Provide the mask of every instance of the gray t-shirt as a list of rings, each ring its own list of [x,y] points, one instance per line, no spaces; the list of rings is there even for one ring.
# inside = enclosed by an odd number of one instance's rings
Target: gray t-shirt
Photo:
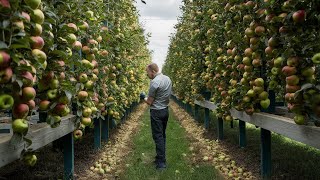
[[[150,109],[154,109],[158,110],[166,108],[168,106],[169,102],[170,94],[171,96],[172,83],[169,77],[160,73],[158,73],[155,78],[151,80],[150,85],[148,96],[152,97],[154,98],[154,102],[151,104]]]

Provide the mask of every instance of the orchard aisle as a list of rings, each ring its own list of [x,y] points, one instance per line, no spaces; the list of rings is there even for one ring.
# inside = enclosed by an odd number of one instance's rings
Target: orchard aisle
[[[147,110],[141,119],[141,128],[138,134],[133,139],[134,146],[132,147],[133,151],[126,160],[125,169],[120,175],[120,179],[130,180],[151,179],[169,179],[167,180],[176,179],[223,179],[218,174],[213,165],[207,161],[203,161],[203,154],[199,155],[196,147],[192,147],[190,143],[190,139],[184,128],[180,125],[176,118],[173,114],[180,110],[175,104],[170,105],[176,110],[170,109],[170,115],[167,130],[167,169],[162,171],[157,171],[153,163],[155,155],[155,146],[151,135],[150,118],[150,114]],[[183,115],[182,113],[177,115]]]

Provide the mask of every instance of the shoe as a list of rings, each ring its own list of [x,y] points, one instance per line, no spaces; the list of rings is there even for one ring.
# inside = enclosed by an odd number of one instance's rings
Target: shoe
[[[166,164],[162,162],[163,163],[157,163],[156,166],[157,171],[158,170],[162,170],[166,169]]]

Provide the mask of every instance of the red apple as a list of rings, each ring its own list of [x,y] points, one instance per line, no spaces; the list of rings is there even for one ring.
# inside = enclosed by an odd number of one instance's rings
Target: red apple
[[[44,45],[44,41],[42,37],[38,36],[34,36],[30,37],[30,40],[31,48],[36,49],[42,49]]]
[[[36,95],[36,92],[34,88],[32,87],[24,87],[22,90],[22,99],[25,101],[29,101],[34,99]]]
[[[81,101],[85,100],[88,96],[88,93],[85,91],[79,91],[78,95],[78,99]]]
[[[30,22],[30,15],[28,13],[24,12],[22,12],[21,15],[25,18],[26,22]]]
[[[27,71],[25,71],[21,73],[22,81],[24,86],[32,86],[33,84],[34,79],[33,75],[29,72]]]
[[[263,35],[265,32],[265,27],[261,26],[257,26],[255,29],[255,33],[259,36]]]
[[[26,104],[19,104],[14,106],[12,111],[13,115],[14,118],[18,119],[22,119],[26,118],[29,112],[29,106]]]
[[[289,85],[297,85],[299,82],[299,77],[295,75],[291,75],[291,76],[286,77],[286,83]]]
[[[11,59],[10,55],[3,51],[0,51],[0,69],[3,68],[5,68],[9,66],[11,62]]]
[[[0,84],[7,83],[11,80],[13,73],[11,67],[8,67],[2,70],[0,70]]]
[[[292,17],[294,22],[297,23],[301,23],[305,21],[306,19],[306,14],[305,10],[298,10],[300,11],[295,11],[297,12],[293,13]]]
[[[290,76],[296,74],[297,72],[297,71],[296,67],[286,66],[285,65],[282,69],[282,73],[286,76]]]
[[[73,48],[76,50],[80,50],[82,47],[82,45],[80,41],[75,41],[77,42],[73,43]]]
[[[26,103],[28,105],[29,109],[29,110],[33,110],[36,106],[36,104],[34,100],[31,100]]]
[[[49,109],[50,101],[46,100],[42,100],[39,105],[39,109],[42,111],[45,111]]]
[[[74,33],[78,30],[77,26],[73,23],[68,23],[67,25],[67,29],[69,33]]]

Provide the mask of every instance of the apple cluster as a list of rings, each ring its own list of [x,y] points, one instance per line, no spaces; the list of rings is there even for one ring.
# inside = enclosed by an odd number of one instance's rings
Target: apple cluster
[[[184,13],[180,22],[176,25],[177,33],[172,37],[167,60],[163,70],[174,79],[173,85],[174,91],[179,98],[190,104],[196,99],[204,99],[203,92],[210,91],[212,95],[210,100],[218,104],[217,115],[228,121],[233,119],[230,115],[230,109],[234,108],[240,111],[244,111],[250,115],[270,106],[269,91],[274,90],[277,102],[286,102],[289,110],[296,114],[294,119],[297,124],[306,124],[308,120],[318,122],[316,116],[319,103],[316,98],[319,92],[316,85],[320,82],[317,77],[320,47],[317,43],[319,39],[317,21],[317,8],[320,2],[313,0],[306,2],[289,0],[285,1],[271,1],[267,0],[262,2],[235,0],[231,1],[219,0],[210,2],[201,0],[197,1],[187,1],[182,9]]]

